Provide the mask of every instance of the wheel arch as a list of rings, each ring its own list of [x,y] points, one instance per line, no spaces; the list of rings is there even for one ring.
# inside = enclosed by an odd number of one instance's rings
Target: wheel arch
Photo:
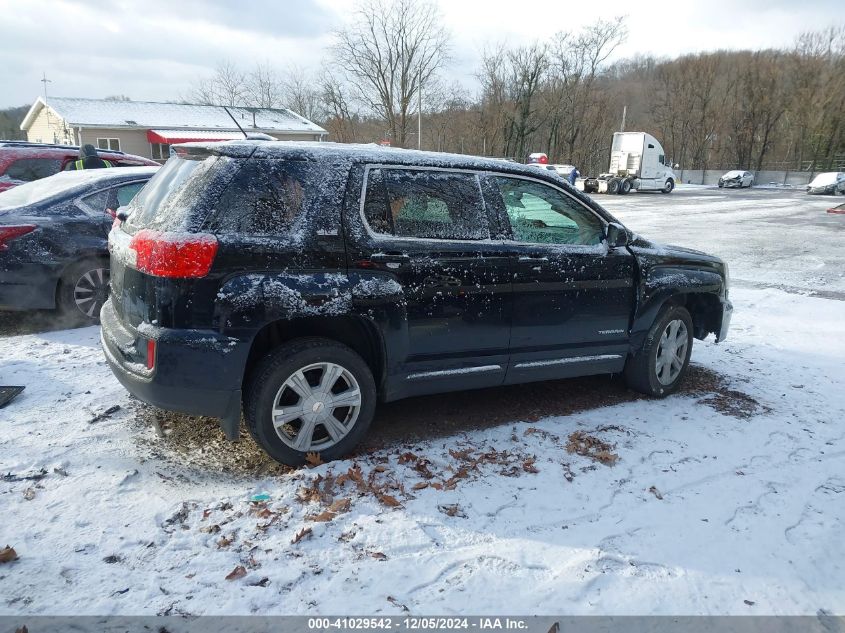
[[[385,374],[385,351],[384,342],[378,328],[370,321],[362,317],[353,315],[341,316],[309,316],[290,319],[278,319],[265,324],[252,339],[243,374],[242,387],[244,391],[259,361],[277,347],[294,340],[304,338],[323,338],[346,345],[360,356],[371,370],[377,389],[381,393]]]

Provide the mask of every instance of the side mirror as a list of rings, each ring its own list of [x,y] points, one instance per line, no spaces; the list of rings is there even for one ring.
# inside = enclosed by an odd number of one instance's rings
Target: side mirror
[[[626,228],[617,223],[609,223],[607,227],[606,239],[609,247],[612,248],[627,246],[631,240],[630,234]]]

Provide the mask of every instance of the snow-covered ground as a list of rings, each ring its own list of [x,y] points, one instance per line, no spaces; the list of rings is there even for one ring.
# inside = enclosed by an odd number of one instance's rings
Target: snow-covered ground
[[[180,428],[155,428],[144,409],[129,399],[103,362],[96,328],[0,338],[0,383],[26,384],[28,389],[0,412],[0,547],[13,546],[20,559],[0,565],[0,614],[405,614],[790,614],[845,613],[845,375],[845,301],[756,287],[747,284],[731,291],[736,308],[732,331],[726,343],[697,342],[693,354],[697,387],[665,400],[637,400],[534,421],[521,419],[448,437],[393,443],[354,459],[288,472],[259,475],[237,467],[242,449],[179,452],[170,439]],[[702,226],[689,208],[667,221],[646,199],[674,214],[664,197],[628,196],[619,217],[651,238],[662,239],[678,228],[674,218]],[[687,234],[669,240],[731,255],[753,211],[738,211],[736,222],[717,209],[710,238]],[[759,286],[771,271],[751,266],[756,255],[740,254],[736,268]],[[426,398],[408,404],[425,408]],[[185,418],[178,425],[202,424]]]

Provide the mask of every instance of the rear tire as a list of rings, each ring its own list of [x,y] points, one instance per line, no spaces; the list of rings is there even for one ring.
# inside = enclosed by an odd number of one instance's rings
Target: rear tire
[[[632,187],[630,180],[623,180],[621,183],[619,193],[623,195],[627,194],[631,191]]]
[[[245,392],[244,410],[249,432],[258,444],[276,461],[291,466],[305,464],[307,452],[317,452],[323,461],[329,461],[345,456],[355,447],[367,432],[376,408],[376,388],[372,373],[362,358],[347,346],[328,339],[304,338],[287,343],[273,350],[258,365]]]
[[[607,193],[612,194],[618,194],[620,190],[620,179],[613,178],[608,182],[607,189]]]
[[[90,259],[78,262],[68,267],[61,279],[58,291],[57,302],[59,311],[62,315],[83,323],[95,324],[99,322],[99,316],[102,306],[108,298],[109,286],[109,264],[107,260]]]
[[[663,309],[650,329],[640,350],[628,358],[624,370],[625,381],[631,389],[653,397],[664,397],[676,391],[687,371],[693,344],[693,328],[691,316],[685,307],[670,305]]]

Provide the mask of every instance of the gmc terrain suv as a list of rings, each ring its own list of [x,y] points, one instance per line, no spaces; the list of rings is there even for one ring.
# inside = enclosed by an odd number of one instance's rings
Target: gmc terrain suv
[[[632,234],[600,206],[552,173],[503,161],[444,154],[325,143],[236,141],[176,146],[176,153],[127,207],[110,233],[111,295],[101,311],[103,351],[115,375],[137,398],[165,409],[221,418],[227,437],[237,438],[242,409],[252,436],[275,460],[296,466],[312,451],[328,461],[348,453],[368,430],[377,402],[442,392],[603,373],[623,373],[630,387],[656,397],[674,392],[688,367],[693,338],[725,338],[731,315],[727,266],[719,259],[696,251],[656,245]]]

